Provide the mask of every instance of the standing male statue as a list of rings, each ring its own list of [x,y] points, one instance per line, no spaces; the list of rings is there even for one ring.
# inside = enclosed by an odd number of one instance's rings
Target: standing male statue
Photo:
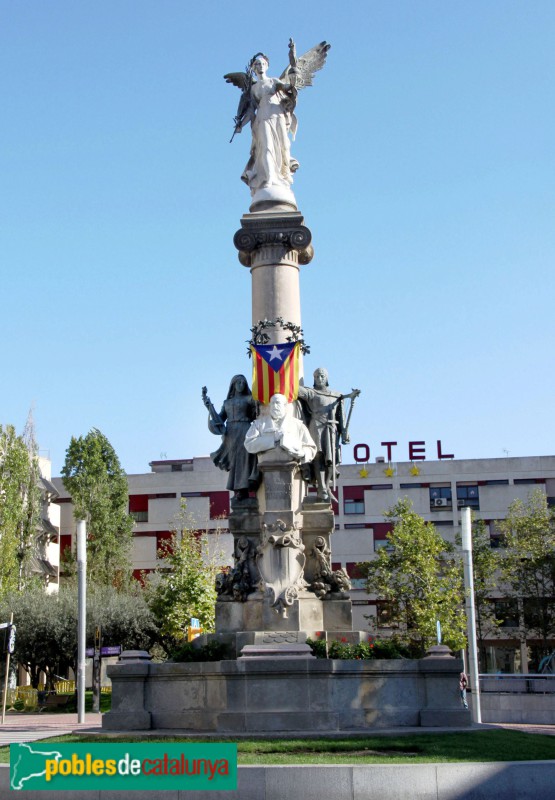
[[[307,412],[309,431],[317,446],[317,453],[311,465],[311,479],[316,483],[318,499],[327,502],[334,498],[331,486],[336,482],[337,466],[341,461],[341,444],[349,444],[348,427],[348,419],[345,414],[344,400],[348,398],[353,402],[360,393],[360,389],[353,389],[351,393],[344,395],[329,388],[327,369],[319,367],[314,371],[314,388],[299,386],[298,396]]]

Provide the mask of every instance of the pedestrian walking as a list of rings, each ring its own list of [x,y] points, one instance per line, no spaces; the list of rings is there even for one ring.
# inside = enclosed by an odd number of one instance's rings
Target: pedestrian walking
[[[467,696],[466,696],[468,684],[468,680],[467,676],[464,671],[460,673],[459,682],[459,686],[461,702],[464,708],[468,710]]]

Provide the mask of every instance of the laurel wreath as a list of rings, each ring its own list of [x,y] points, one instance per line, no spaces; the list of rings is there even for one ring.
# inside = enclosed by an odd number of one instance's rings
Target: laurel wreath
[[[251,333],[251,339],[247,341],[249,346],[248,351],[249,358],[252,354],[250,346],[267,344],[270,340],[270,336],[266,331],[278,327],[282,330],[288,331],[289,335],[285,337],[287,342],[299,343],[301,351],[304,356],[310,352],[310,348],[305,342],[303,338],[304,334],[301,327],[291,322],[285,322],[282,317],[278,317],[274,320],[260,320],[250,329]]]

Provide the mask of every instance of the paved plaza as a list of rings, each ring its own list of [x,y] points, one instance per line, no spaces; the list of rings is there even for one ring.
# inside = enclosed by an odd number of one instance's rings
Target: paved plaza
[[[100,731],[102,715],[95,713],[87,713],[84,723],[78,723],[77,713],[62,714],[7,712],[4,724],[0,724],[0,747],[13,743],[34,741],[54,736],[68,734],[75,731],[88,730]]]

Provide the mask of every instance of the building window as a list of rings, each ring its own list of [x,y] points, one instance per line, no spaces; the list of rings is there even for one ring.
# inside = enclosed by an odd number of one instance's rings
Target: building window
[[[509,485],[509,480],[507,479],[500,479],[498,480],[489,480],[483,481],[483,485],[490,486],[499,486],[503,485],[504,486]]]
[[[422,488],[422,484],[420,483],[400,483],[400,489],[418,489]]]
[[[364,573],[360,566],[358,562],[346,562],[346,570],[347,574],[350,578],[359,579],[364,579]]]
[[[479,510],[479,491],[477,485],[466,485],[464,486],[457,486],[457,505],[459,508],[468,507],[475,510]]]
[[[357,562],[347,562],[345,568],[351,582],[351,590],[364,590],[366,587],[366,579],[364,574]]]
[[[526,485],[545,484],[545,479],[533,478],[526,478],[518,479],[514,478],[514,485]]]
[[[393,523],[372,523],[367,526],[372,528],[374,544],[374,549],[375,551],[382,547],[391,546],[389,541],[387,538],[388,534],[392,531],[394,527]],[[381,542],[381,544],[377,543]]]
[[[496,600],[494,603],[495,617],[501,628],[518,627],[518,604],[517,600]]]
[[[171,471],[174,472],[181,472],[182,470],[182,466],[184,466],[180,463],[178,464],[172,464],[171,467]]]
[[[343,486],[343,498],[344,514],[365,514],[364,491],[364,486]]]
[[[555,598],[543,597],[541,598],[525,598],[523,602],[523,613],[525,626],[529,629],[542,629],[542,623],[547,619],[552,619],[555,608]]]
[[[374,551],[376,552],[381,549],[385,549],[389,552],[393,552],[395,548],[388,539],[384,540],[376,539],[374,541]]]
[[[147,582],[149,575],[155,571],[154,569],[150,568],[143,569],[133,569],[133,578],[137,581],[144,587]]]
[[[355,514],[365,514],[365,507],[364,500],[344,499],[344,515]]]
[[[452,508],[452,495],[451,486],[437,486],[433,487],[430,487],[429,491],[430,501],[430,510],[443,510]]]
[[[489,521],[490,547],[493,548],[503,548],[506,546],[506,542],[505,535],[501,532],[499,528],[496,520]]]
[[[60,537],[60,555],[63,559],[69,555],[64,551],[69,550],[69,554],[71,554],[72,544],[72,538],[71,534],[61,534]]]
[[[133,518],[136,523],[148,522],[148,505],[149,497],[146,493],[142,495],[129,495],[129,513]]]
[[[174,535],[171,531],[158,531],[156,534],[156,550],[158,558],[163,558],[174,552],[172,547]]]
[[[210,519],[224,519],[229,517],[230,509],[230,497],[228,491],[216,491],[208,493],[210,500]]]

